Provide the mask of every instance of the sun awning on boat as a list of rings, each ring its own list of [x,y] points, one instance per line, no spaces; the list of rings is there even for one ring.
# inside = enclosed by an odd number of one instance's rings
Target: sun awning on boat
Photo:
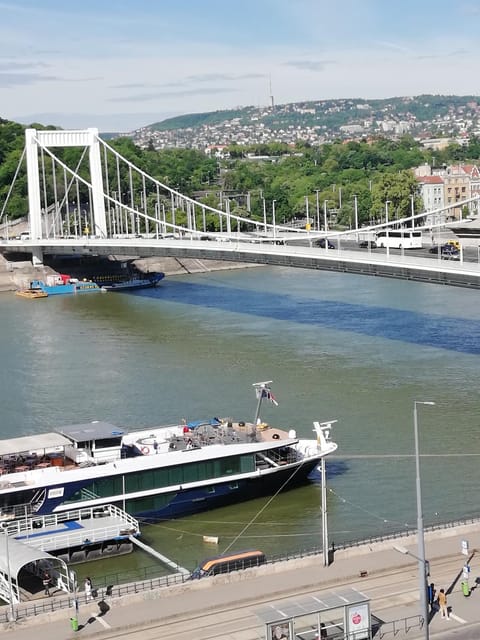
[[[63,447],[72,443],[69,439],[58,433],[51,432],[40,434],[2,440],[0,440],[0,456],[6,456],[11,454],[24,453],[32,451],[51,449],[57,447]]]

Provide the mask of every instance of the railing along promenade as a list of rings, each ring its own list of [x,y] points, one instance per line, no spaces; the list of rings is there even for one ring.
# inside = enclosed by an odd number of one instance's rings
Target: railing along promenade
[[[189,576],[181,573],[166,575],[158,575],[162,568],[161,564],[157,563],[140,569],[108,574],[94,579],[94,585],[98,592],[98,600],[108,597],[116,598],[133,595],[146,591],[176,586],[190,581]],[[74,607],[75,605],[74,595],[70,594],[23,602],[15,606],[16,617],[21,618],[29,616],[34,616]],[[332,552],[370,546],[375,543],[385,542],[412,537],[416,534],[416,529],[403,531],[346,542],[340,544],[332,543]],[[320,556],[323,552],[321,547],[313,547],[294,552],[269,557],[266,564],[275,564],[313,556]],[[472,524],[480,524],[479,517],[431,525],[425,528],[425,532],[435,532]],[[10,607],[6,605],[0,608],[0,623],[7,623],[10,618]],[[85,593],[81,592],[77,594],[78,604],[87,604]],[[403,624],[404,618],[398,624]]]

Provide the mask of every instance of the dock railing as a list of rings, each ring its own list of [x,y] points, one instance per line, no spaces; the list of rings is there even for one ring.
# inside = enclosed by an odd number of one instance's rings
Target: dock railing
[[[30,516],[9,522],[4,527],[9,536],[43,551],[49,551],[63,549],[113,539],[127,539],[132,535],[139,534],[139,524],[137,520],[114,505],[109,504],[104,506],[83,508],[41,516]],[[65,533],[53,532],[50,536],[46,530],[47,527],[55,527],[70,522],[84,522],[90,520],[95,520],[95,527],[88,528],[88,539],[85,529],[76,530],[66,528]],[[98,519],[109,517],[110,523],[99,527]],[[116,521],[112,524],[112,518]],[[38,535],[41,531],[42,535]]]

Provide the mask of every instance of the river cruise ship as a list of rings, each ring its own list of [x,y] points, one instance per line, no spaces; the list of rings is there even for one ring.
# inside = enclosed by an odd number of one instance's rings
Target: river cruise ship
[[[269,388],[256,388],[260,394],[255,421],[249,422],[215,418],[132,431],[104,422],[95,422],[63,427],[52,432],[0,441],[0,521],[33,515],[42,515],[75,509],[113,504],[135,517],[150,521],[179,517],[285,490],[306,482],[323,457],[335,451],[337,446],[330,438],[331,423],[314,423],[314,439],[298,438],[294,428],[287,431],[262,423],[258,417],[260,404],[263,398],[271,399]]]

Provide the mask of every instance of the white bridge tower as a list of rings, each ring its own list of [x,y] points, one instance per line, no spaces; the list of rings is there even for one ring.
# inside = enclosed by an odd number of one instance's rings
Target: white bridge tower
[[[41,200],[38,147],[45,149],[52,147],[89,147],[89,163],[93,216],[95,234],[103,237],[107,237],[107,232],[100,147],[97,128],[90,128],[85,130],[74,130],[70,131],[25,129],[25,140],[28,186],[29,220],[31,240],[42,240]],[[33,255],[34,263],[42,262],[41,249]]]

